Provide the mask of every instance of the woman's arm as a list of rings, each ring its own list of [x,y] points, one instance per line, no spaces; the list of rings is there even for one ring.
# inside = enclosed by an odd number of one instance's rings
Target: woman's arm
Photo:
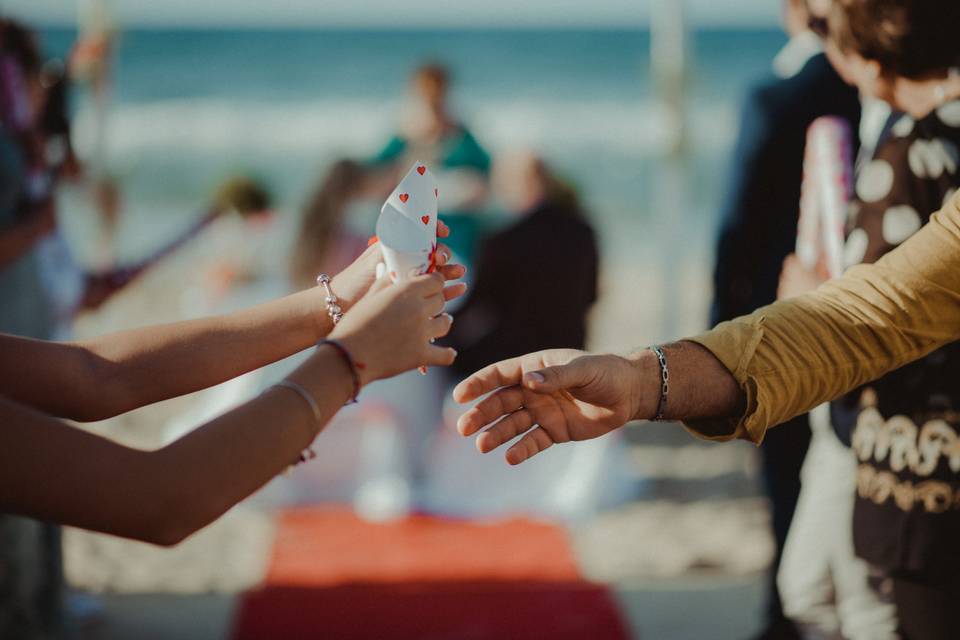
[[[0,335],[0,387],[5,397],[52,415],[82,421],[102,420],[138,407],[206,388],[276,361],[308,348],[330,332],[333,326],[325,310],[325,297],[321,289],[314,288],[234,314],[130,330],[75,343],[52,343]],[[373,246],[350,267],[333,280],[332,289],[346,312],[371,286],[380,248]],[[460,266],[441,267],[444,276],[452,280],[463,275]],[[446,291],[449,298],[461,294],[463,285],[455,285]]]
[[[162,545],[173,545],[218,517],[294,461],[319,430],[306,402],[289,389],[275,388],[198,429],[165,448],[154,452],[131,449],[11,402],[0,399],[0,506],[5,511]],[[331,350],[326,349],[314,359],[316,367],[326,369],[314,377],[315,397],[326,422],[344,404],[353,389],[349,373]]]
[[[176,543],[213,520],[291,464],[355,390],[352,375],[346,363],[333,347],[322,347],[287,379],[301,386],[316,401],[320,416],[317,420],[309,404],[294,390],[276,387],[156,452],[137,451],[82,431],[10,401],[0,399],[0,510],[164,545]],[[444,302],[442,278],[434,274],[369,294],[332,334],[354,356],[362,384],[422,365],[448,365],[454,352],[430,344],[431,339],[444,335],[450,327],[450,317],[441,313]]]
[[[324,310],[324,296],[318,291],[308,290],[251,309],[227,315],[130,330],[73,343],[54,343],[0,335],[0,387],[6,397],[49,414],[81,421],[100,420],[149,404],[206,388],[296,353],[314,344],[330,331],[332,325]]]

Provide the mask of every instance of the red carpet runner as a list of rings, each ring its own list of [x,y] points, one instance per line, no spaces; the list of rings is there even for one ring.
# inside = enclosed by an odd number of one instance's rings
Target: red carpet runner
[[[484,524],[418,515],[396,523],[376,525],[362,521],[348,511],[323,508],[290,510],[282,515],[265,586],[243,595],[234,627],[234,640],[367,639],[402,640],[570,639],[621,640],[628,637],[611,594],[605,587],[585,581],[579,573],[565,533],[561,528],[523,519]]]

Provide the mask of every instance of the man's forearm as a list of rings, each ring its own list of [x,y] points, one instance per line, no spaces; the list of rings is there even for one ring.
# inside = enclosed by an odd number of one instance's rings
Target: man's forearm
[[[668,386],[663,414],[665,418],[672,420],[685,420],[701,418],[724,418],[738,415],[744,411],[745,396],[733,376],[711,352],[699,344],[687,341],[680,341],[662,346],[666,360],[668,375]],[[629,358],[635,365],[635,396],[639,399],[636,419],[652,419],[657,412],[662,390],[662,370],[657,356],[650,348],[633,353]]]

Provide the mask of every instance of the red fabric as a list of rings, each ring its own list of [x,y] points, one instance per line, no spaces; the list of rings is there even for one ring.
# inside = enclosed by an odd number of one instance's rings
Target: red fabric
[[[234,640],[333,638],[346,640],[376,638],[403,640],[424,638],[478,640],[489,638],[531,639],[535,638],[620,640],[628,637],[611,595],[605,587],[585,581],[579,573],[565,533],[559,527],[519,518],[490,524],[417,516],[387,524],[367,524],[348,511],[310,508],[293,510],[282,514],[265,586],[243,596],[234,627]]]

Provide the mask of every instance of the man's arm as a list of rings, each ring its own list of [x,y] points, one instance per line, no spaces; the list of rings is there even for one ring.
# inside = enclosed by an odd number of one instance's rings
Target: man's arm
[[[657,356],[650,350],[639,351],[629,356],[593,355],[575,350],[556,349],[539,352],[493,364],[476,373],[456,387],[453,397],[460,402],[472,401],[493,390],[497,390],[461,416],[457,427],[462,435],[469,436],[489,425],[493,425],[477,438],[477,447],[484,454],[519,436],[526,434],[505,453],[509,464],[518,464],[556,443],[585,440],[601,436],[634,419],[652,419],[658,410],[661,387],[661,371]],[[690,342],[680,342],[663,347],[670,369],[668,399],[663,411],[666,418],[717,416],[733,416],[742,411],[744,396],[732,375],[706,348]]]
[[[864,265],[806,295],[771,305],[689,340],[699,347],[673,346],[666,349],[669,377],[666,417],[682,420],[699,435],[720,440],[738,437],[760,442],[769,428],[920,357],[960,337],[960,195],[932,217],[930,224],[873,265]],[[537,425],[514,446],[512,462],[518,462],[557,442],[597,437],[635,418],[650,418],[660,397],[660,368],[648,351],[629,358],[556,350],[498,363],[471,376],[457,387],[454,398],[464,403],[496,390],[463,416],[457,426],[466,436],[506,416],[477,441],[485,452]]]

